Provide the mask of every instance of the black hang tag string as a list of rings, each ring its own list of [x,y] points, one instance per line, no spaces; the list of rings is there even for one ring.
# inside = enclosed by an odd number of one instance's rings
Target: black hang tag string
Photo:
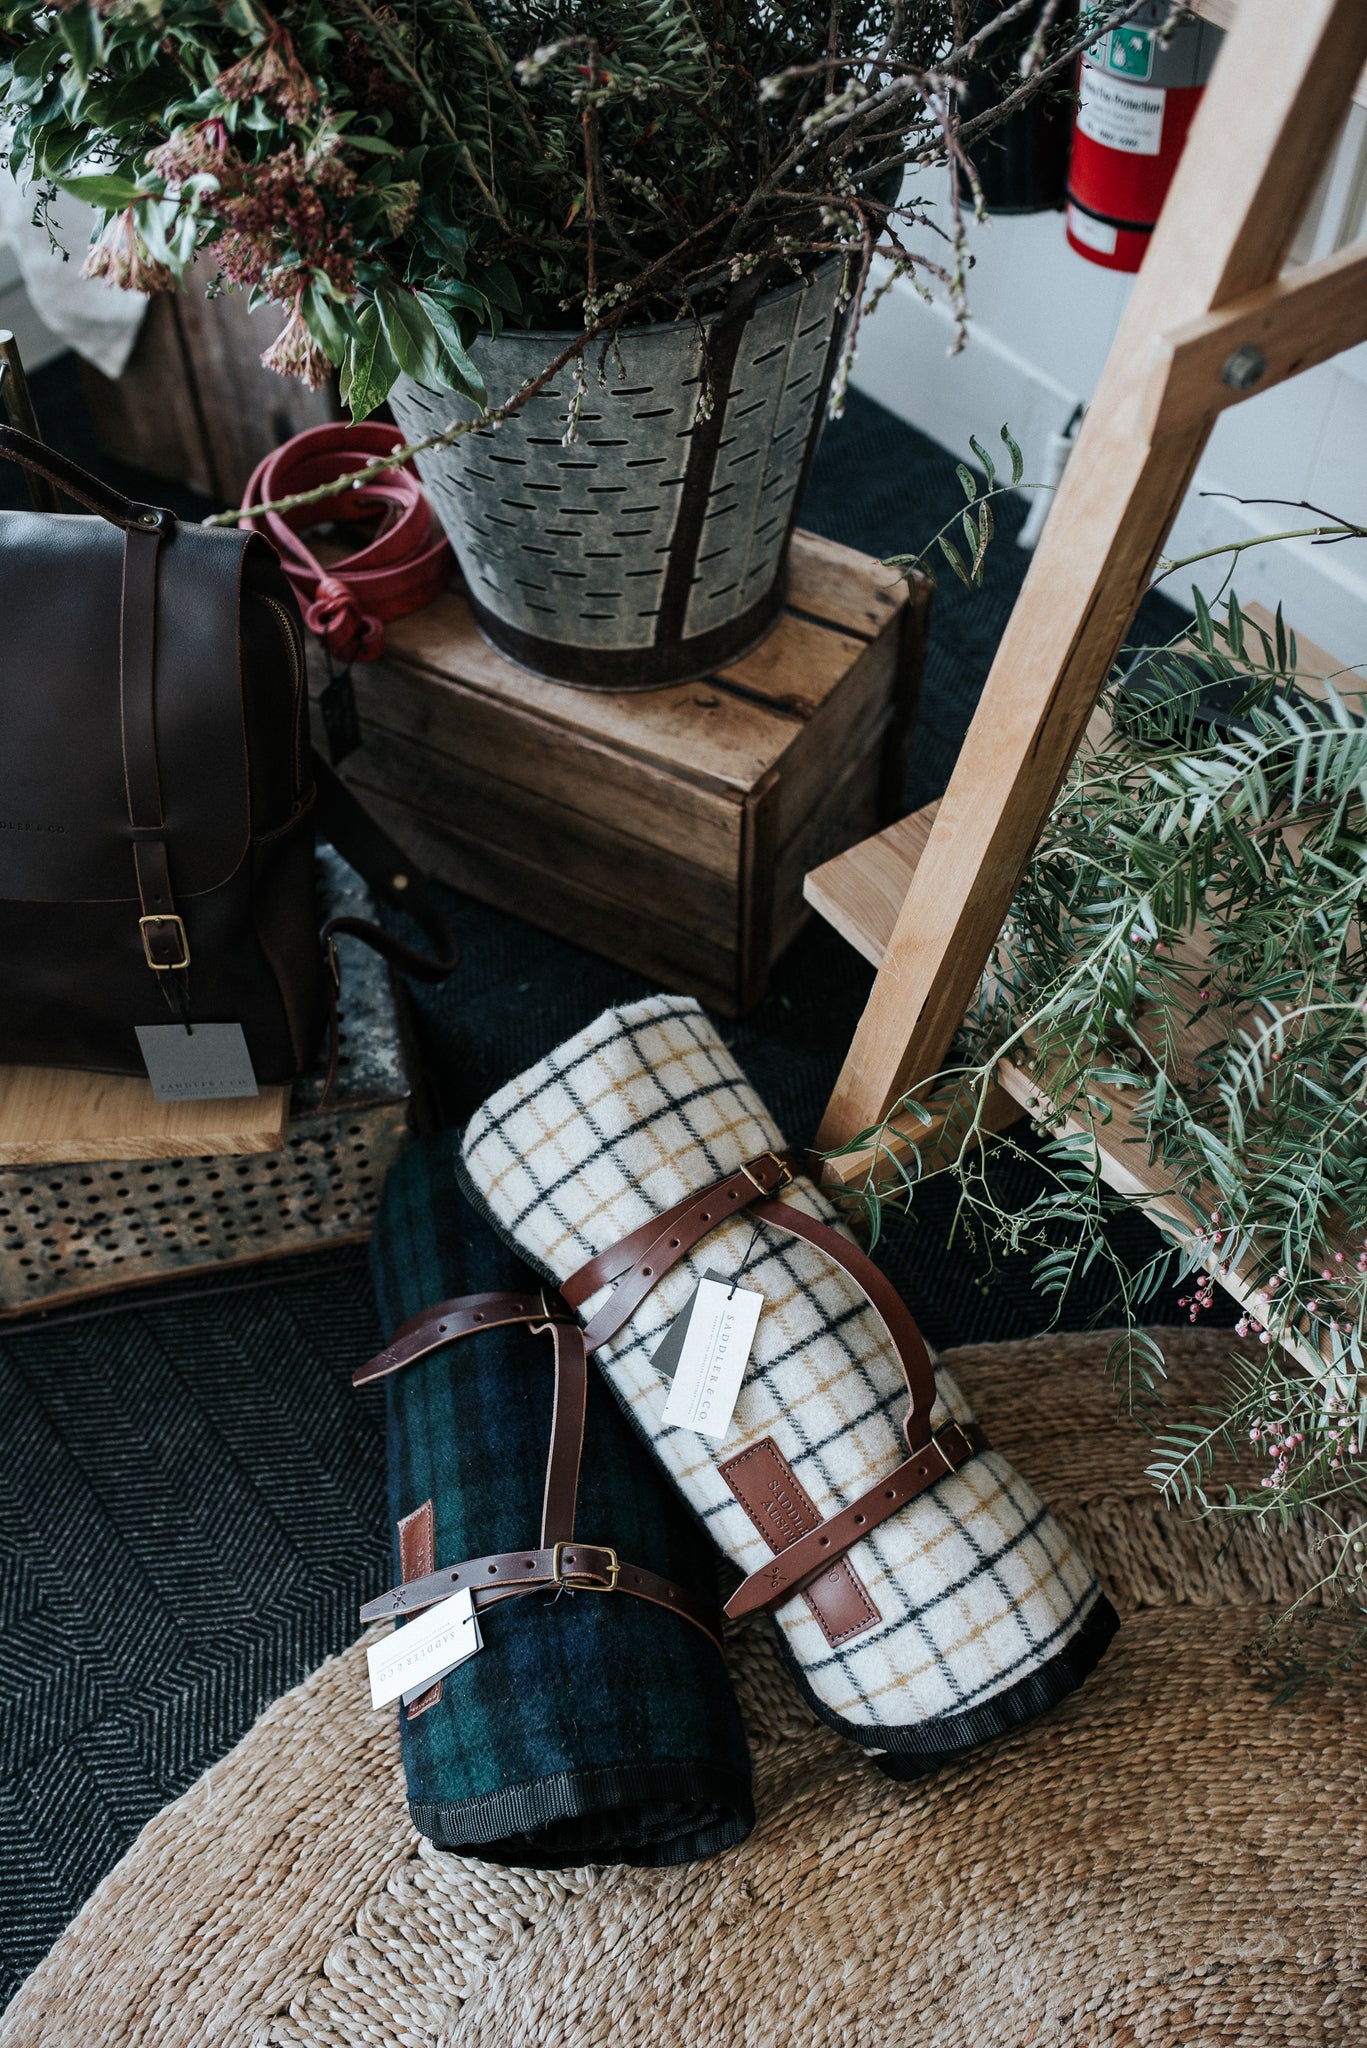
[[[696,1285],[666,1330],[650,1361],[664,1380],[673,1381],[696,1300],[697,1290]],[[751,1260],[763,1226],[752,1219],[752,1235],[744,1256],[729,1282],[728,1299],[732,1297]],[[725,1277],[712,1268],[707,1268],[703,1277],[724,1285],[728,1284]]]
[[[169,1009],[183,1026],[187,1036],[193,1035],[188,985],[188,972],[184,970],[172,970],[158,975],[161,991]]]
[[[728,1293],[728,1299],[734,1296],[738,1284],[749,1264],[760,1236],[762,1225],[752,1219],[752,1233],[745,1253],[732,1279]]]

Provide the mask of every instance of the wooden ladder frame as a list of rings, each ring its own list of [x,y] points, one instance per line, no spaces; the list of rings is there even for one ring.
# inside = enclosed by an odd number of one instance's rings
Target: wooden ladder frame
[[[936,1075],[988,962],[1017,886],[1140,601],[1219,411],[1367,338],[1367,239],[1283,277],[1281,270],[1367,59],[1367,0],[1240,0],[1144,263],[951,778],[912,874],[868,1002],[815,1141],[818,1152],[844,1147]],[[847,1183],[880,1165],[877,1152],[846,1156],[837,1177]]]

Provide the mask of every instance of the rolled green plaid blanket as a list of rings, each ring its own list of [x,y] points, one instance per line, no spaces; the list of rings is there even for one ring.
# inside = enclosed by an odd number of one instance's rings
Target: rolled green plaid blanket
[[[748,1749],[726,1665],[704,1629],[660,1603],[672,1598],[715,1616],[715,1563],[695,1522],[642,1450],[597,1375],[589,1371],[574,1526],[583,1555],[560,1543],[555,1563],[563,1581],[479,1608],[483,1648],[398,1712],[410,1808],[415,1825],[438,1845],[506,1864],[556,1868],[598,1861],[661,1867],[705,1857],[742,1840],[754,1825]],[[386,1373],[389,1491],[399,1580],[502,1555],[530,1565],[537,1557],[556,1387],[565,1406],[568,1382],[556,1381],[546,1326],[524,1321],[486,1328]],[[384,1327],[390,1333],[435,1304],[493,1293],[539,1299],[539,1286],[507,1243],[467,1202],[455,1180],[459,1138],[445,1133],[413,1147],[388,1176],[373,1238],[372,1267]],[[607,1552],[621,1572],[588,1570]],[[633,1580],[655,1593],[628,1597]]]

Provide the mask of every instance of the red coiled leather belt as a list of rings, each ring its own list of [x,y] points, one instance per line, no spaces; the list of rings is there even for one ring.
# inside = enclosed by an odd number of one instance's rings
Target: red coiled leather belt
[[[410,467],[391,469],[322,503],[251,516],[249,509],[333,482],[404,445],[400,430],[390,424],[325,424],[294,436],[260,463],[250,478],[244,503],[249,515],[240,521],[272,542],[301,604],[305,623],[338,663],[378,660],[384,648],[384,624],[424,607],[444,589],[454,566],[453,554]],[[378,509],[384,516],[373,540],[339,563],[325,569],[300,535],[321,520],[339,523],[371,518]]]

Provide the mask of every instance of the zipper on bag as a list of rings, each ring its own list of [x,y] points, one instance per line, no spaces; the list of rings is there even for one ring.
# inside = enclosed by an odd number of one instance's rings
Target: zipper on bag
[[[296,802],[303,787],[301,747],[302,707],[301,700],[304,672],[304,662],[295,623],[287,607],[277,599],[263,594],[260,599],[276,622],[288,651],[292,697],[294,765],[293,792]]]

